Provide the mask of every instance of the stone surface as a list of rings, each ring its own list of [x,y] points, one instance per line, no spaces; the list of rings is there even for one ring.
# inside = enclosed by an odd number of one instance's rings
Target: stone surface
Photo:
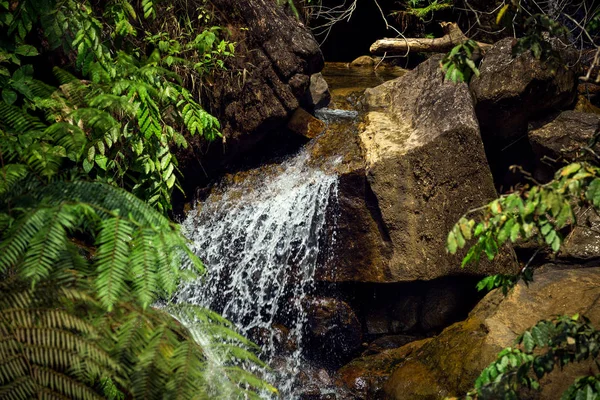
[[[311,357],[324,361],[325,365],[335,365],[346,360],[361,344],[362,336],[360,323],[350,306],[344,302],[334,298],[313,297],[305,299],[305,307],[307,315],[307,328],[306,349]]]
[[[217,78],[211,89],[210,109],[218,116],[223,125],[222,130],[226,140],[225,154],[232,156],[249,149],[268,133],[284,127],[290,116],[301,104],[310,86],[310,77],[321,70],[324,64],[323,58],[318,44],[308,29],[301,24],[295,17],[286,13],[284,9],[273,4],[272,0],[245,0],[239,1],[215,0],[210,3],[216,10],[216,22],[228,29],[237,45],[235,58],[228,60],[228,70],[239,72],[239,77],[233,80],[229,74]],[[222,158],[223,150],[219,152]]]
[[[374,66],[376,62],[374,58],[373,58],[369,56],[365,55],[357,58],[353,60],[350,64],[351,67],[367,67]]]
[[[432,283],[425,294],[421,309],[420,323],[422,331],[429,332],[440,330],[456,320],[461,311],[468,310],[469,303],[463,294],[466,289],[458,282],[455,284],[445,284],[439,280]]]
[[[585,113],[600,114],[600,108],[596,105],[595,105],[589,100],[588,96],[580,94],[578,98],[577,102],[574,108],[575,111],[583,112]]]
[[[311,75],[309,89],[308,94],[309,98],[307,104],[311,109],[317,109],[325,107],[330,103],[331,99],[331,95],[329,91],[329,87],[327,82],[321,73],[318,73]]]
[[[409,343],[422,339],[422,337],[407,335],[391,335],[389,336],[383,336],[377,339],[370,343],[367,348],[362,354],[362,356],[367,356],[377,354],[387,350],[399,348]]]
[[[513,38],[507,38],[498,42],[486,52],[479,69],[481,75],[472,79],[470,87],[476,99],[476,111],[481,127],[484,143],[495,138],[510,141],[526,134],[528,120],[538,113],[562,109],[574,103],[577,95],[575,74],[572,69],[558,68],[554,71],[529,53],[524,53],[514,58],[512,54]]]
[[[400,361],[385,385],[386,398],[394,400],[407,399],[441,399],[445,396],[463,394],[470,389],[482,369],[495,359],[496,355],[502,348],[513,345],[518,335],[538,322],[560,314],[573,315],[577,313],[587,316],[595,327],[600,324],[600,267],[573,269],[558,269],[549,264],[536,273],[534,282],[527,286],[520,282],[505,299],[499,291],[492,292],[472,311],[468,319],[448,327],[438,336],[424,343],[417,349],[414,343],[409,344],[413,356],[409,359],[398,357]],[[542,381],[541,399],[556,399],[577,377],[587,373],[591,365],[587,363],[581,363],[552,373]]]
[[[581,210],[577,213],[577,224],[566,238],[561,248],[560,258],[574,259],[581,262],[586,262],[600,258],[600,215],[592,208]]]
[[[302,108],[298,108],[294,113],[287,125],[287,128],[298,135],[311,139],[324,132],[325,128],[325,123],[313,116]]]
[[[528,135],[536,160],[534,173],[537,180],[545,182],[553,178],[555,172],[562,166],[575,160],[580,155],[590,157],[590,155],[582,153],[581,148],[587,146],[589,141],[600,127],[600,115],[575,111],[564,111],[554,119],[543,125],[531,130]],[[595,146],[596,151],[600,146]]]
[[[410,358],[414,352],[432,339],[425,339],[418,341],[412,342],[400,348],[396,349],[385,350],[377,354],[365,356],[355,359],[340,369],[337,374],[339,385],[347,389],[359,400],[380,400],[384,399],[383,387],[389,376],[396,366]]]
[[[477,271],[460,268],[461,255],[449,256],[444,248],[448,231],[463,213],[496,197],[495,191],[481,140],[470,94],[467,85],[444,82],[438,63],[440,58],[434,57],[402,77],[366,91],[363,101],[367,109],[364,125],[359,130],[360,143],[364,153],[365,172],[358,170],[341,178],[339,190],[340,216],[337,220],[339,248],[334,267],[334,281],[394,282],[422,279],[428,280],[447,275],[510,270],[510,263],[503,259],[492,265],[482,265]]]
[[[559,114],[557,118],[537,129],[530,131],[528,136],[534,151],[539,158],[546,156],[558,161],[570,162],[574,160],[582,147],[587,146],[588,142],[593,136],[596,130],[600,129],[600,115],[575,111],[565,111]]]

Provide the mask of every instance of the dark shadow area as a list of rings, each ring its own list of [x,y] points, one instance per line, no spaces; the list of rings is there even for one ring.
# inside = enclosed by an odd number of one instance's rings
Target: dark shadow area
[[[362,55],[369,55],[369,48],[374,41],[387,36],[391,37],[395,36],[394,32],[386,30],[386,26],[380,11],[373,0],[358,0],[356,9],[349,20],[340,21],[333,26],[327,38],[324,42],[322,41],[326,38],[322,35],[317,36],[317,40],[321,43],[321,47],[326,61],[331,62],[349,62]],[[323,0],[323,7],[330,8],[344,4],[344,0]],[[393,2],[383,0],[379,2],[387,15],[393,6]],[[326,22],[322,17],[311,22],[311,27],[318,27]],[[346,4],[352,3],[352,0],[346,0]],[[319,29],[314,33],[319,33]]]

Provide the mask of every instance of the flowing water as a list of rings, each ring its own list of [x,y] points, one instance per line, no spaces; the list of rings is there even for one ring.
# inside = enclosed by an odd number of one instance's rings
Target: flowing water
[[[293,377],[302,365],[303,340],[302,333],[306,318],[302,302],[314,288],[314,274],[319,262],[323,260],[323,249],[332,240],[331,229],[325,229],[326,223],[334,219],[327,217],[327,211],[336,199],[338,176],[308,165],[309,151],[305,149],[267,173],[262,170],[249,174],[240,182],[231,184],[213,192],[198,210],[190,212],[183,224],[184,231],[193,242],[193,250],[205,263],[208,272],[203,279],[181,287],[175,299],[207,307],[218,312],[236,324],[242,334],[256,339],[261,344],[263,360],[276,365],[283,376],[273,377],[284,399],[293,399]],[[284,325],[287,329],[285,337],[289,354],[281,358],[281,330],[273,329],[276,324]]]

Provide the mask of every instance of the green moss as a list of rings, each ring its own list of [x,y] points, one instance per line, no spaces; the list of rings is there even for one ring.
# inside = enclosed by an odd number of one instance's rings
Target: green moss
[[[420,7],[416,8],[408,7],[407,12],[416,16],[421,19],[425,19],[429,14],[434,12],[452,7],[454,5],[451,3],[440,3],[439,4],[437,0],[424,7]]]

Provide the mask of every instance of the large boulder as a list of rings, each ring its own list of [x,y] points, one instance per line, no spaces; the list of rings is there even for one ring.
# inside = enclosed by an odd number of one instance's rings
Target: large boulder
[[[385,395],[383,388],[390,375],[397,365],[411,358],[414,352],[432,339],[425,339],[418,341],[414,341],[400,348],[385,350],[377,354],[361,357],[353,360],[338,371],[337,376],[338,385],[350,391],[357,400],[383,400]]]
[[[498,42],[486,52],[480,67],[480,76],[472,79],[470,86],[476,100],[476,111],[482,131],[484,141],[495,139],[509,141],[513,140],[526,134],[528,121],[531,117],[544,112],[563,109],[575,102],[577,94],[577,83],[574,69],[565,67],[552,68],[548,63],[538,60],[529,52],[513,57],[513,39],[507,38]]]
[[[505,259],[492,265],[483,263],[477,271],[460,268],[461,255],[450,256],[445,249],[446,235],[453,225],[467,210],[480,206],[497,196],[488,166],[468,85],[444,81],[438,58],[434,57],[402,77],[366,91],[363,102],[366,109],[365,122],[359,130],[359,137],[364,159],[364,170],[356,168],[341,177],[339,189],[339,216],[337,220],[337,253],[330,267],[334,272],[332,281],[391,282],[426,280],[448,275],[508,271],[512,264]]]
[[[222,130],[226,140],[226,155],[233,155],[250,148],[264,137],[267,133],[284,127],[289,117],[302,103],[310,98],[308,94],[312,75],[323,69],[324,61],[318,44],[308,29],[271,0],[215,0],[210,3],[216,10],[216,20],[230,31],[232,39],[237,43],[235,58],[229,60],[228,69],[240,74],[234,78],[229,74],[217,78],[211,89],[210,107],[223,124]],[[224,155],[222,149],[218,155]]]
[[[448,327],[440,335],[425,343],[417,350],[410,346],[413,355],[410,359],[398,358],[398,365],[385,385],[386,398],[394,400],[407,399],[440,399],[450,395],[462,395],[472,387],[481,370],[494,360],[501,349],[513,345],[518,335],[534,325],[540,320],[552,318],[557,315],[573,315],[577,313],[587,316],[597,328],[600,324],[600,308],[597,303],[600,298],[600,267],[573,269],[558,269],[553,266],[546,266],[536,273],[534,282],[527,285],[519,283],[505,299],[499,290],[490,293],[471,313],[468,319]],[[584,362],[574,364],[562,370],[555,371],[542,380],[542,391],[538,399],[555,399],[579,376],[587,374],[592,364]]]
[[[529,140],[536,157],[536,167],[534,173],[536,179],[543,182],[548,181],[553,177],[558,168],[577,159],[593,159],[591,152],[584,152],[583,148],[589,146],[591,140],[600,128],[600,115],[596,114],[574,111],[564,111],[554,119],[529,131]],[[577,224],[567,237],[561,249],[560,257],[586,262],[600,257],[600,219],[594,210],[585,208],[577,211]],[[592,150],[596,152],[600,151],[600,147],[597,143],[592,146]]]
[[[536,172],[536,178],[545,181],[551,178],[553,174],[560,166],[573,161],[580,155],[591,156],[582,152],[582,148],[588,146],[589,142],[600,127],[600,115],[575,111],[564,111],[551,121],[530,131],[528,135],[530,143],[538,161]],[[596,145],[595,150],[600,146]]]

